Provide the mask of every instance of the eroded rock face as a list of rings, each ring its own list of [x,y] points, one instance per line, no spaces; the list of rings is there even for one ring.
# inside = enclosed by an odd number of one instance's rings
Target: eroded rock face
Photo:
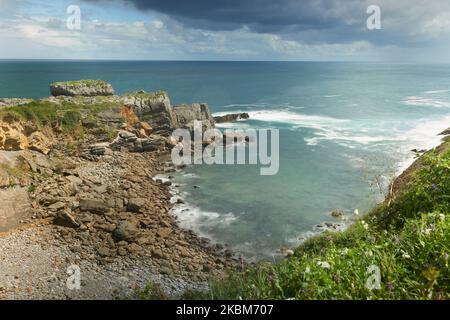
[[[52,144],[51,137],[39,131],[31,125],[23,124],[16,121],[0,121],[0,150],[13,151],[29,149],[40,152],[47,155]]]
[[[47,154],[51,151],[50,150],[52,144],[50,139],[48,139],[46,135],[39,131],[36,131],[26,138],[28,138],[28,149],[40,152],[40,153]]]
[[[214,119],[207,104],[197,104],[185,105],[179,105],[174,107],[174,111],[176,118],[177,123],[177,127],[189,129],[192,133],[194,128],[194,121],[199,121],[202,123],[202,127],[203,131],[214,127]]]
[[[56,97],[57,96],[107,96],[114,95],[114,91],[112,85],[104,81],[98,80],[81,80],[79,81],[58,82],[50,85],[50,90],[52,95]]]
[[[132,107],[135,114],[141,119],[147,122],[156,130],[170,130],[176,128],[176,118],[173,111],[168,94],[165,92],[148,93],[143,91],[139,91],[122,97],[122,101],[124,105]]]

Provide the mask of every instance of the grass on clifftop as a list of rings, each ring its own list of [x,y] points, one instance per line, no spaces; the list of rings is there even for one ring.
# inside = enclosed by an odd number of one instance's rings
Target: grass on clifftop
[[[39,125],[53,125],[56,121],[61,120],[63,125],[67,125],[68,129],[72,129],[75,122],[81,119],[80,113],[94,114],[104,110],[110,110],[117,106],[115,106],[110,103],[106,103],[78,104],[62,102],[59,104],[47,101],[38,100],[23,105],[4,108],[0,109],[0,116],[2,119],[9,118],[20,120],[32,121]]]
[[[105,81],[101,80],[78,80],[74,81],[70,81],[56,82],[51,84],[51,86],[80,86],[93,87],[102,86],[106,86],[109,84]]]
[[[243,273],[233,273],[228,279],[213,282],[209,292],[193,292],[185,294],[184,298],[197,299],[438,299],[450,299],[450,275],[449,266],[450,244],[450,150],[443,153],[431,152],[424,156],[422,168],[414,174],[413,186],[407,190],[390,205],[381,205],[368,214],[364,219],[357,222],[346,231],[338,233],[328,233],[312,238],[298,248],[293,256],[279,264],[264,263]],[[378,287],[375,280],[379,271],[381,281]]]

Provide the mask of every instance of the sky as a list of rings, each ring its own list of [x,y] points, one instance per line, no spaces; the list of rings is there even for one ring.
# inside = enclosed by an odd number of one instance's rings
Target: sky
[[[196,0],[56,0],[52,1],[32,0],[0,0],[0,59],[110,59],[133,60],[223,60],[342,61],[367,61],[421,63],[450,63],[450,0]],[[373,22],[374,12],[367,8],[374,5],[380,9],[380,28],[368,28],[367,21]],[[80,11],[80,28],[73,28],[74,17],[73,12],[66,12],[70,6],[77,6]]]

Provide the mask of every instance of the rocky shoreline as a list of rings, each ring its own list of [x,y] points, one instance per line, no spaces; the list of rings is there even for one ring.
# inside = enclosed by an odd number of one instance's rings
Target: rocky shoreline
[[[164,167],[171,147],[176,144],[167,133],[178,127],[190,128],[193,120],[202,121],[205,128],[213,126],[214,121],[206,104],[183,105],[179,109],[171,106],[167,93],[147,93],[142,91],[120,97],[113,95],[113,87],[102,82],[99,88],[92,87],[97,82],[71,82],[66,89],[64,82],[52,87],[53,97],[35,101],[16,99],[3,99],[2,124],[0,131],[0,271],[0,299],[108,299],[132,297],[135,290],[151,283],[158,285],[168,295],[179,295],[187,290],[205,288],[209,279],[221,277],[228,270],[241,269],[246,263],[220,245],[216,245],[188,230],[181,229],[170,212],[172,205],[169,190],[170,183],[153,178],[169,169]],[[42,103],[47,111],[55,106],[57,118],[44,126],[37,126],[33,121],[12,117],[12,111],[21,113],[22,108],[37,110]],[[70,289],[67,285],[71,265],[80,268],[81,289]],[[64,129],[64,120],[74,126],[68,131]],[[76,85],[81,83],[81,89],[77,91]],[[99,104],[108,106],[99,110]],[[81,129],[83,134],[74,136]],[[74,115],[74,107],[79,107]]]

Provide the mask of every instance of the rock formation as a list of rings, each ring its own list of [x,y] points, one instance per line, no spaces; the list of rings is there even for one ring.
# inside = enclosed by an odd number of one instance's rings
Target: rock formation
[[[176,124],[178,128],[184,128],[188,129],[193,133],[194,125],[194,121],[199,121],[202,123],[202,127],[203,131],[214,127],[215,122],[213,117],[207,104],[201,103],[203,104],[179,105],[174,107],[174,111],[176,118]]]
[[[51,83],[50,88],[51,94],[56,97],[57,96],[107,96],[114,95],[114,91],[112,85],[104,81],[98,80],[81,80],[79,81],[74,81]]]
[[[20,98],[0,98],[0,107],[5,107],[21,105],[26,104],[32,101],[32,99]]]
[[[122,101],[124,105],[132,107],[136,115],[143,120],[148,122],[155,130],[169,131],[177,127],[176,120],[170,101],[168,94],[165,92],[148,93],[144,91],[139,91],[134,93],[128,94],[122,97]]]
[[[222,116],[218,116],[214,117],[215,122],[217,123],[221,123],[232,122],[244,119],[249,119],[250,117],[248,113],[236,113],[234,114],[229,114]]]
[[[214,120],[206,104],[184,105],[172,108],[167,94],[138,92],[120,97],[112,94],[112,86],[88,86],[85,81],[51,87],[55,96],[34,102],[32,106],[19,106],[30,109],[23,113],[14,108],[17,117],[8,111],[8,106],[0,110],[0,231],[9,231],[19,225],[18,231],[2,243],[1,237],[0,281],[4,279],[10,270],[25,269],[21,276],[21,297],[43,298],[48,291],[58,298],[76,297],[85,298],[90,294],[86,290],[54,293],[55,285],[46,280],[54,271],[53,265],[70,265],[83,260],[83,282],[87,283],[86,287],[97,287],[99,276],[107,279],[107,285],[114,289],[123,272],[142,270],[132,281],[149,279],[149,275],[158,275],[167,283],[168,278],[172,279],[176,290],[184,290],[179,284],[181,280],[191,283],[207,281],[209,277],[219,275],[226,269],[235,268],[244,264],[222,246],[214,245],[190,231],[180,229],[169,211],[173,205],[168,188],[171,182],[159,182],[155,175],[170,170],[164,162],[170,154],[169,149],[179,142],[168,136],[175,128],[191,128],[195,120],[202,121],[204,128],[214,127]],[[44,256],[34,251],[43,249],[47,258],[45,271],[33,269],[43,261],[36,263],[35,256]],[[18,245],[15,241],[35,229],[38,236],[26,240],[26,246]],[[18,296],[16,288],[7,287],[1,294]],[[117,265],[117,272],[103,265]],[[20,231],[20,225],[27,225],[29,231]],[[26,291],[28,287],[46,289]],[[61,268],[62,276],[67,276],[65,268]],[[18,258],[17,252],[24,253],[24,258]],[[33,122],[24,118],[45,120]],[[96,292],[102,297],[106,294]],[[47,256],[50,251],[54,256]]]
[[[46,135],[39,131],[37,129],[33,124],[9,120],[8,121],[0,120],[0,150],[12,151],[30,149],[46,154],[49,152],[52,143],[50,139],[51,135]]]

